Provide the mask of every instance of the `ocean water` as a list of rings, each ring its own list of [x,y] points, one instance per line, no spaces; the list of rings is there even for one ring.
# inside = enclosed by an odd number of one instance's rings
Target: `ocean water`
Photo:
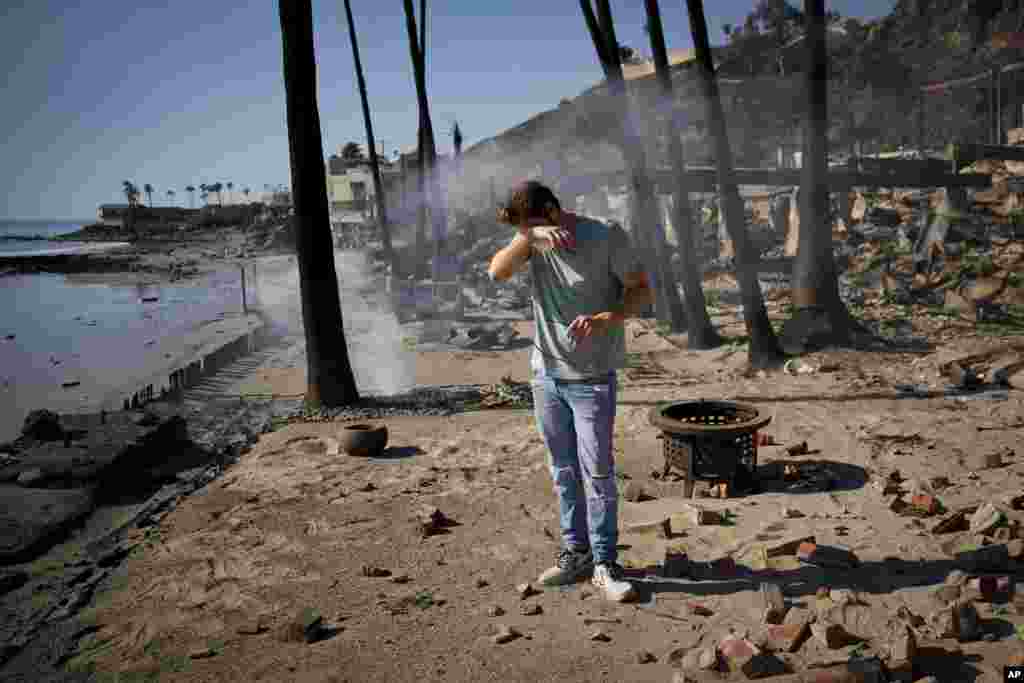
[[[136,391],[165,359],[165,352],[186,334],[243,315],[242,275],[239,266],[226,266],[223,270],[185,282],[124,286],[91,283],[73,275],[43,273],[0,276],[0,442],[15,438],[28,411],[46,407],[62,413],[93,409],[124,393],[113,390],[131,384]],[[395,316],[387,313],[384,294],[371,273],[365,253],[338,251],[334,252],[350,355],[360,390],[366,393],[395,393],[411,389],[414,378],[414,355],[402,346],[402,333]],[[250,313],[259,308],[275,333],[302,336],[302,308],[295,256],[259,258],[246,267],[246,303]],[[39,223],[27,226],[29,231],[47,227],[54,234],[76,228],[74,223]],[[80,388],[64,389],[64,382],[81,381]]]
[[[52,237],[77,231],[84,226],[95,222],[95,220],[66,220],[48,219],[30,220],[0,219],[0,255],[13,252],[24,253],[43,253],[57,246],[64,248],[78,246],[83,246],[88,243],[78,242],[49,242],[38,240],[21,240],[16,238],[21,237],[45,236]]]

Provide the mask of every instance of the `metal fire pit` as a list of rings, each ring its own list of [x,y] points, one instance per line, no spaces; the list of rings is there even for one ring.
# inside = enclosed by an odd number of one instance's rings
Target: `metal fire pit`
[[[697,400],[674,403],[653,408],[648,416],[652,425],[662,430],[660,437],[664,444],[665,475],[674,467],[684,475],[684,496],[693,497],[696,480],[727,482],[731,491],[757,488],[757,455],[756,432],[771,422],[771,416],[764,416],[753,406],[733,402]]]

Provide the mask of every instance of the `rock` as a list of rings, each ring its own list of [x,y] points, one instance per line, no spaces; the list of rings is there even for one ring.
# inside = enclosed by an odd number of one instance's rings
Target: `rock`
[[[496,605],[489,608],[486,613],[488,617],[498,617],[502,616],[507,612],[501,607]]]
[[[12,564],[24,562],[32,559],[63,538],[70,528],[93,511],[95,504],[93,488],[59,489],[47,489],[27,488],[15,485],[0,485],[0,564]]]
[[[492,641],[496,644],[504,644],[513,641],[522,636],[520,632],[514,628],[509,626],[501,626],[496,634],[492,637]]]
[[[938,610],[929,617],[928,622],[937,637],[941,639],[948,638],[955,638],[957,635],[957,619],[954,605],[949,605]]]
[[[1006,545],[1009,557],[1015,560],[1019,560],[1024,558],[1024,540],[1018,538],[1010,541]]]
[[[542,614],[543,612],[541,605],[535,603],[530,605],[523,605],[520,610],[522,615],[527,616],[533,616]]]
[[[790,508],[783,508],[783,518],[788,519],[796,519],[805,517],[806,515],[800,511],[796,509]]]
[[[828,568],[845,569],[852,569],[860,565],[859,560],[853,552],[846,549],[830,546],[822,546],[812,542],[804,542],[797,548],[797,557],[804,562]]]
[[[770,583],[761,583],[759,589],[760,602],[758,606],[762,614],[762,618],[765,623],[772,624],[781,624],[786,614],[786,606],[781,588],[778,584]]]
[[[937,523],[930,531],[934,534],[943,534],[967,531],[970,527],[970,522],[965,511],[958,511],[946,517]]]
[[[316,608],[305,608],[283,627],[282,640],[289,642],[300,642],[311,643],[316,641],[321,634],[323,623],[323,617]]]
[[[401,574],[392,577],[391,580],[393,583],[400,584],[405,584],[411,582],[411,577],[405,574]]]
[[[41,468],[33,468],[22,472],[18,475],[16,482],[21,486],[31,488],[42,484],[46,480],[46,476]]]
[[[24,436],[41,441],[54,441],[63,440],[65,436],[65,431],[60,423],[60,417],[57,413],[47,410],[33,410],[25,418],[21,432]]]
[[[1013,540],[1014,532],[1009,526],[999,526],[992,531],[991,535],[994,542],[1004,544],[1008,543]]]
[[[540,593],[540,591],[536,589],[529,583],[524,583],[516,586],[516,591],[522,601],[532,596]]]
[[[29,575],[25,571],[19,570],[0,570],[0,597],[19,588],[28,583]]]
[[[641,650],[636,653],[636,660],[638,664],[644,664],[653,663],[657,662],[657,658],[654,654],[647,650]]]
[[[613,639],[603,630],[600,629],[593,631],[589,638],[591,641],[600,642],[609,642]]]
[[[815,544],[815,536],[806,536],[802,537],[792,538],[770,547],[765,550],[768,558],[797,555],[798,550],[804,543]]]

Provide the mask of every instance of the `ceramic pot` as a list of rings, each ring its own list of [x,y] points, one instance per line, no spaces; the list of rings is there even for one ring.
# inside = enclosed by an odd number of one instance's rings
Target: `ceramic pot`
[[[388,431],[386,425],[382,424],[377,425],[367,424],[355,424],[344,426],[339,436],[340,451],[352,456],[373,457],[380,455],[385,449],[388,439]]]

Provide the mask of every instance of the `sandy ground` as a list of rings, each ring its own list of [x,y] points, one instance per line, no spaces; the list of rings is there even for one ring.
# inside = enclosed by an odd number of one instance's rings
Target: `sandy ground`
[[[1008,342],[959,337],[930,355],[840,352],[810,355],[801,362],[818,371],[796,376],[778,372],[757,376],[745,372],[743,355],[728,348],[690,353],[632,323],[628,345],[634,367],[622,372],[614,443],[620,477],[641,485],[651,500],[621,503],[622,557],[642,591],[640,604],[605,604],[585,583],[521,599],[514,586],[534,580],[553,561],[558,531],[554,496],[531,411],[502,409],[437,418],[389,418],[389,449],[381,459],[362,459],[336,453],[339,423],[294,423],[267,435],[221,479],[182,503],[138,542],[109,591],[98,594],[84,616],[96,626],[68,666],[138,673],[162,681],[672,681],[673,663],[691,648],[714,645],[731,629],[757,631],[757,581],[777,581],[792,604],[811,604],[818,586],[857,588],[863,602],[860,628],[875,652],[887,645],[882,627],[902,606],[925,618],[938,607],[929,593],[952,570],[948,551],[979,540],[971,533],[931,534],[935,520],[921,520],[892,513],[879,485],[895,470],[922,485],[944,475],[951,485],[935,493],[950,511],[1020,492],[1024,463],[1011,450],[1020,448],[1021,393],[1011,390],[1002,401],[895,398],[894,383],[943,385],[938,368],[947,360],[994,348],[990,360],[1021,354]],[[663,464],[661,444],[647,414],[659,401],[733,397],[751,400],[774,420],[766,430],[783,446],[806,440],[812,453],[790,459],[782,446],[761,447],[759,462],[822,462],[837,474],[831,491],[794,493],[771,489],[743,498],[684,500],[679,480],[652,477]],[[933,673],[942,681],[1002,681],[1001,667],[1021,646],[1013,634],[1024,610],[978,601],[991,641],[959,643],[917,628],[918,656],[911,680]],[[528,349],[506,352],[418,353],[417,381],[426,384],[486,383],[528,377]],[[698,560],[729,556],[760,571],[751,581],[720,573],[701,581],[666,579],[644,570],[662,562],[666,543],[642,524],[671,517],[674,539]],[[853,550],[863,563],[859,571],[840,572],[802,565],[790,556],[758,568],[750,558],[766,545],[805,535]],[[230,388],[282,394],[302,392],[303,367],[261,370]],[[307,606],[320,610],[327,636],[313,644],[282,642],[280,630]],[[812,639],[784,659],[792,670],[850,657],[849,648],[829,651]],[[732,513],[733,525],[692,526],[679,515],[690,503]],[[414,519],[419,511],[435,507],[457,523],[439,535],[422,538]],[[512,626],[524,636],[502,645],[492,640],[501,626]],[[979,457],[1003,451],[1004,466],[982,470]],[[387,570],[390,576],[368,576],[370,567]],[[608,642],[590,639],[599,628]],[[517,323],[527,337],[533,327]]]

